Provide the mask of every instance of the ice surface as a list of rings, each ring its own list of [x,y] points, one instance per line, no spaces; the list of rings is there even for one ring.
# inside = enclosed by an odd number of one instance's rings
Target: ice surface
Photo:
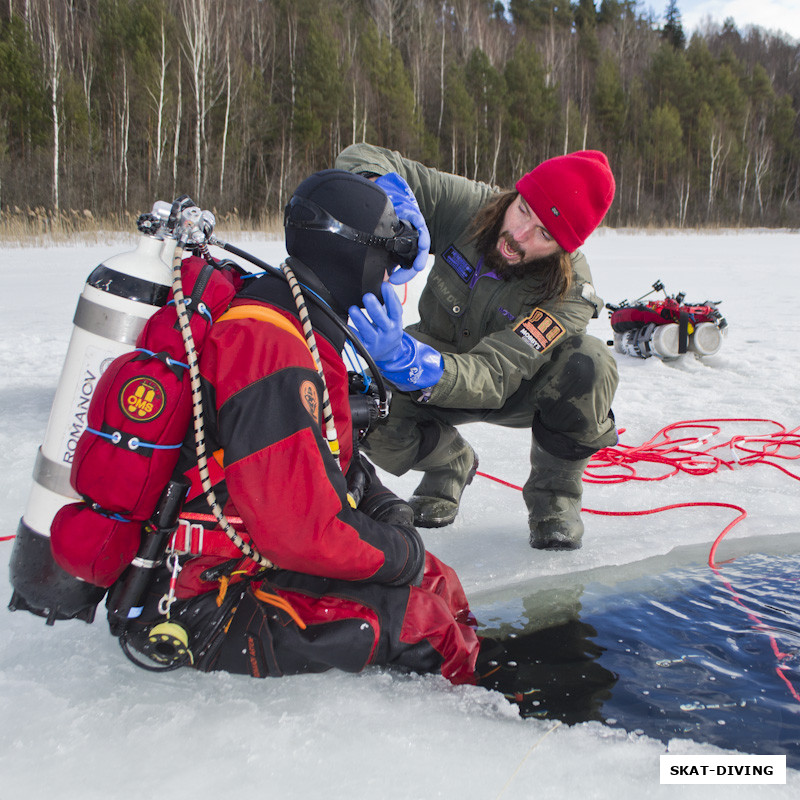
[[[136,669],[123,656],[103,623],[61,622],[51,628],[29,613],[0,611],[0,799],[7,800],[43,795],[59,798],[219,797],[228,793],[301,798],[609,798],[619,796],[674,797],[676,789],[658,784],[660,753],[720,753],[715,747],[684,741],[663,743],[591,722],[570,727],[542,720],[523,720],[501,696],[475,687],[453,687],[439,677],[402,676],[376,669],[357,676],[333,673],[262,681],[223,674],[202,675],[185,670],[157,676]],[[755,436],[775,429],[761,420],[775,420],[790,429],[798,425],[799,235],[795,232],[617,232],[601,229],[585,245],[598,293],[608,302],[637,299],[659,278],[670,294],[685,291],[688,301],[719,300],[730,331],[719,354],[700,361],[689,355],[675,364],[616,355],[622,380],[613,406],[624,444],[640,444],[671,422],[709,418],[743,419],[735,431]],[[725,508],[690,508],[641,517],[587,516],[583,549],[573,553],[538,552],[528,548],[524,505],[519,492],[479,476],[464,495],[462,512],[453,527],[422,533],[429,549],[458,570],[479,620],[482,604],[505,594],[531,594],[540,586],[580,582],[582,571],[609,576],[647,568],[678,546],[704,550],[736,514]],[[26,504],[36,450],[41,442],[72,327],[75,304],[88,273],[104,259],[133,247],[134,239],[114,234],[99,240],[52,246],[7,246],[2,261],[3,313],[0,319],[0,438],[6,451],[0,467],[1,535],[13,534]],[[800,484],[763,464],[702,477],[682,476],[659,482],[585,486],[584,508],[599,510],[648,509],[681,502],[727,502],[745,507],[749,516],[730,533],[731,547],[751,536],[770,537],[776,547],[800,528]],[[461,430],[480,454],[482,471],[519,485],[528,474],[528,433],[474,424]],[[795,798],[800,774],[790,771],[787,786],[682,786],[684,798]],[[279,242],[222,231],[219,235],[276,264],[284,252]],[[409,284],[405,321],[413,322],[420,279]],[[401,495],[412,492],[417,477],[385,478]],[[604,340],[612,337],[606,311],[589,330]],[[0,572],[0,601],[12,594],[5,569]],[[0,543],[0,557],[7,561],[13,543]]]

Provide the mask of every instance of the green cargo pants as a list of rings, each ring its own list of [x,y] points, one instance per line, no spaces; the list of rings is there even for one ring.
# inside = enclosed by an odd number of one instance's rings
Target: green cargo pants
[[[541,446],[557,458],[579,460],[617,442],[616,428],[610,406],[618,383],[616,364],[606,344],[593,336],[573,335],[552,349],[548,360],[530,381],[525,381],[500,409],[470,409],[444,408],[416,402],[410,395],[398,391],[394,393],[389,417],[372,430],[366,440],[364,450],[377,465],[391,474],[402,475],[436,450],[450,445],[455,437],[454,426],[475,422],[486,422],[512,428],[530,429]]]

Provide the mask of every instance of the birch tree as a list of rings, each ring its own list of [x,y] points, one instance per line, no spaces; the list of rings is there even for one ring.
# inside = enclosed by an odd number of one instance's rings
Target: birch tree
[[[204,176],[203,159],[207,113],[207,99],[206,94],[209,46],[210,0],[180,0],[180,17],[183,27],[184,37],[182,43],[182,48],[188,62],[191,86],[194,103],[194,188],[195,198],[198,202],[202,192]]]
[[[61,129],[62,43],[61,19],[59,17],[59,3],[55,0],[41,0],[33,15],[31,14],[33,30],[38,32],[38,38],[42,43],[51,119],[52,147],[52,166],[51,199],[54,213],[58,214],[60,207],[60,151]]]
[[[160,17],[158,61],[158,68],[155,87],[148,86],[146,90],[151,101],[156,120],[156,130],[154,138],[154,146],[153,161],[155,168],[155,180],[156,192],[159,189],[163,159],[167,143],[166,120],[166,90],[168,70],[172,60],[168,54],[165,17],[163,12]]]
[[[725,134],[724,130],[718,123],[712,128],[709,139],[708,152],[709,158],[707,212],[709,217],[714,207],[723,166],[731,148],[731,142]]]
[[[224,191],[225,171],[225,165],[227,142],[228,131],[230,120],[232,96],[232,82],[231,69],[230,46],[230,37],[226,34],[225,57],[225,80],[226,92],[225,90],[226,101],[223,126],[219,186],[220,197],[222,197]]]

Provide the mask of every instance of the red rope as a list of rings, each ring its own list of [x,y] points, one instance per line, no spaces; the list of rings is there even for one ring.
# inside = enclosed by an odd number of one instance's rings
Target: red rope
[[[582,478],[586,484],[613,484],[631,481],[661,481],[681,473],[697,476],[717,473],[721,468],[730,469],[761,464],[774,467],[797,481],[800,477],[779,464],[775,460],[791,461],[800,459],[800,426],[789,431],[781,424],[769,419],[706,419],[678,422],[665,427],[642,445],[632,446],[621,444],[601,450],[592,456]],[[677,504],[649,510],[617,512],[582,509],[586,513],[616,516],[645,515],[682,507],[708,506],[729,507],[743,514],[724,530],[712,548],[711,559],[720,541],[747,513],[739,507],[727,504],[698,502]],[[756,436],[735,435],[720,443],[710,444],[713,438],[720,435],[725,424],[762,423],[778,428],[775,432]],[[660,474],[640,475],[636,468],[643,463],[664,467]],[[522,492],[521,487],[480,470],[478,475]],[[706,435],[671,437],[675,431],[704,430]],[[781,453],[782,448],[794,448],[794,454]]]
[[[480,471],[476,471],[476,475],[483,477],[508,487],[520,491],[524,489],[517,485],[496,477],[490,474]]]
[[[584,479],[587,483],[613,483],[634,480],[650,481],[663,480],[681,472],[696,475],[714,474],[721,468],[733,469],[739,466],[748,466],[760,463],[775,467],[796,480],[800,478],[767,458],[787,460],[800,459],[800,426],[788,432],[782,424],[766,419],[704,419],[674,423],[664,428],[648,441],[637,447],[622,445],[601,450],[592,457]],[[720,434],[724,423],[763,423],[778,428],[773,433],[756,436],[735,435],[726,441],[702,448]],[[667,468],[662,474],[653,476],[638,476],[634,465],[640,461],[659,464]],[[669,435],[677,430],[705,430],[707,435],[673,438]],[[793,455],[780,454],[782,447],[793,447],[797,452]],[[596,471],[614,469],[623,471],[600,473]],[[759,449],[749,445],[763,445]],[[726,450],[721,454],[712,451]]]
[[[722,468],[730,469],[761,464],[773,467],[797,481],[800,477],[775,461],[792,461],[800,459],[800,426],[788,431],[780,423],[765,419],[702,419],[674,423],[662,429],[648,441],[637,447],[621,445],[601,450],[591,458],[583,477],[585,483],[614,484],[631,480],[646,481],[661,481],[680,473],[698,476],[715,473]],[[584,513],[608,516],[643,516],[679,508],[700,507],[727,508],[738,512],[738,516],[724,528],[714,541],[709,551],[708,565],[727,588],[734,600],[760,631],[767,633],[772,650],[779,662],[774,672],[799,704],[800,693],[784,673],[790,667],[781,663],[792,656],[782,651],[776,638],[762,620],[744,604],[732,585],[723,577],[716,559],[717,551],[723,539],[748,514],[741,506],[716,502],[686,502],[651,509],[632,511],[606,511],[583,508]],[[773,433],[750,436],[735,435],[726,441],[712,445],[710,441],[721,434],[722,424],[763,423],[777,428]],[[664,468],[661,474],[646,476],[637,474],[637,465],[641,462],[659,465]],[[707,435],[670,438],[675,431],[705,430]],[[511,488],[522,491],[521,487],[483,472],[475,473]],[[792,454],[787,454],[784,448],[792,448]]]

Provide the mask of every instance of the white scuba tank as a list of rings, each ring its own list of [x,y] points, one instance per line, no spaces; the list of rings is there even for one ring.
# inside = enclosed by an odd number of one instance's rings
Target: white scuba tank
[[[9,606],[11,610],[24,609],[46,617],[49,625],[56,619],[77,617],[92,621],[96,604],[105,592],[69,576],[53,561],[49,545],[50,525],[57,511],[64,505],[79,499],[70,486],[70,467],[77,442],[86,425],[88,407],[98,379],[107,365],[116,357],[133,349],[138,336],[150,316],[165,303],[171,283],[173,254],[177,243],[174,238],[161,236],[157,227],[153,233],[142,233],[135,250],[116,255],[100,264],[88,277],[78,302],[74,318],[74,326],[44,437],[35,462],[31,492],[16,535],[10,563],[10,579],[14,592]],[[157,208],[162,217],[165,209]]]

